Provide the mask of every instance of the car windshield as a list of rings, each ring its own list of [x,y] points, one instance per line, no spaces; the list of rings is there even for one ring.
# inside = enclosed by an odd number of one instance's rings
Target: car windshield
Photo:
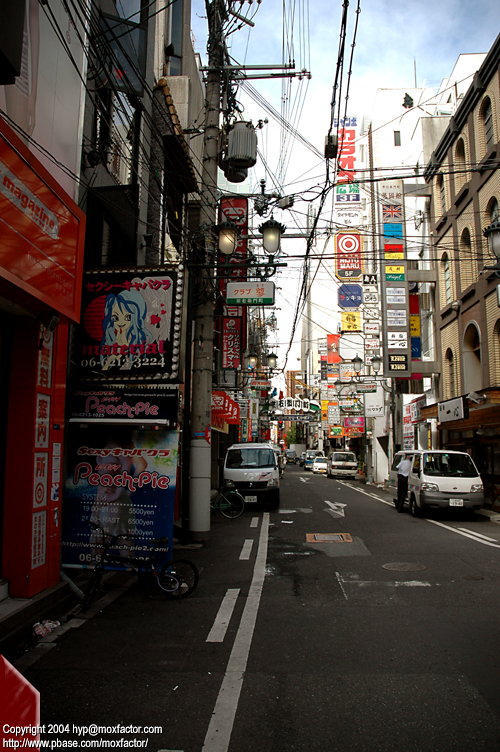
[[[229,449],[226,464],[227,468],[262,468],[275,466],[275,455],[271,448],[250,448]]]
[[[356,459],[354,454],[350,453],[342,453],[338,452],[333,454],[333,461],[338,462],[356,462]]]
[[[424,456],[424,474],[430,476],[461,477],[470,478],[477,477],[478,473],[476,468],[469,455],[465,454],[441,453],[426,453]]]

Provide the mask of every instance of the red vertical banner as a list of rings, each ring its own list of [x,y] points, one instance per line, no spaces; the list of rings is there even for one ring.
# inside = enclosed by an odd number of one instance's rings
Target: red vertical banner
[[[242,318],[236,317],[222,317],[221,324],[221,368],[224,370],[236,370],[241,367],[242,359]]]
[[[339,343],[340,335],[328,334],[327,337],[327,363],[338,363],[342,360],[339,354]]]
[[[229,266],[239,267],[228,271],[227,275],[219,279],[219,288],[225,298],[225,294],[227,281],[236,281],[246,279],[246,269],[240,266],[247,262],[248,248],[248,242],[246,236],[248,233],[248,199],[235,197],[226,197],[221,198],[220,211],[220,222],[227,221],[234,223],[238,228],[240,235],[235,253],[228,260]],[[224,257],[221,261],[225,261]]]

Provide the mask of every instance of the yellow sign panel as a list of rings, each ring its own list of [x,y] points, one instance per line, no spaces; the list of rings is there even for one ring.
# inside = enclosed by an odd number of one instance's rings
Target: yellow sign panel
[[[420,316],[418,315],[410,315],[410,337],[420,337],[421,333]]]
[[[342,331],[352,331],[361,332],[361,314],[358,312],[342,312],[341,317],[341,321]]]
[[[404,266],[398,266],[386,265],[385,269],[385,273],[388,274],[404,274]]]
[[[402,252],[385,252],[385,259],[388,260],[396,260],[401,259],[401,261],[404,257],[404,253]]]

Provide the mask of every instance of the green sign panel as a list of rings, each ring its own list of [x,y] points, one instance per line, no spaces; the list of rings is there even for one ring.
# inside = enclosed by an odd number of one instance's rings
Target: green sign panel
[[[386,274],[386,281],[404,281],[405,279],[405,275],[403,274]]]

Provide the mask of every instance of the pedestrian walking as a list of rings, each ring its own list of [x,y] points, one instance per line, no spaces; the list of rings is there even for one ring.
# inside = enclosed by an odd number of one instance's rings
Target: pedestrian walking
[[[397,466],[398,474],[398,492],[397,509],[398,513],[404,512],[404,505],[408,491],[409,474],[411,466],[411,459],[405,456]]]

